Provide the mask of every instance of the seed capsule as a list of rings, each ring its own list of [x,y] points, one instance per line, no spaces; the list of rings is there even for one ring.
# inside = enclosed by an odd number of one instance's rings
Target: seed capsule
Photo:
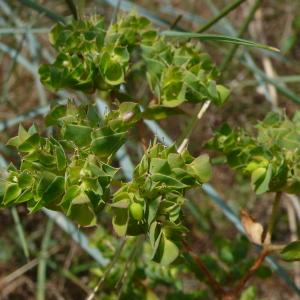
[[[260,178],[264,176],[266,172],[266,168],[260,167],[258,168],[252,172],[251,180],[253,183],[257,182]]]
[[[132,203],[130,206],[130,212],[132,216],[135,220],[140,221],[143,217],[143,208],[141,204],[137,203]]]

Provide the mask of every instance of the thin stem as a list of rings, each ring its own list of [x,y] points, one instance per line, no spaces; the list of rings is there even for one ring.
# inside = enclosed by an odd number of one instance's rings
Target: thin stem
[[[221,19],[232,11],[236,8],[241,4],[247,0],[237,0],[232,3],[226,6],[219,14],[206,24],[199,29],[198,32],[199,33],[201,33],[205,31],[214,25]]]
[[[67,5],[75,20],[78,20],[78,14],[76,6],[73,1],[74,0],[65,0],[65,1]]]
[[[240,294],[243,289],[245,285],[248,281],[262,264],[265,258],[269,253],[269,250],[267,249],[263,249],[262,251],[255,261],[252,266],[242,279],[239,282],[234,290],[233,294],[237,296]]]
[[[85,299],[87,300],[93,300],[98,292],[102,286],[106,278],[110,272],[112,268],[118,260],[121,254],[126,242],[126,239],[124,239],[121,243],[115,254],[114,258],[111,261],[104,272],[103,276],[100,279],[98,283],[91,294]]]
[[[270,236],[271,239],[274,229],[276,221],[276,220],[280,206],[280,201],[282,193],[281,192],[277,192],[275,195],[275,198],[273,203],[272,210],[268,225],[268,232]]]
[[[43,240],[42,241],[41,249],[38,262],[37,275],[37,284],[36,299],[39,300],[44,300],[46,295],[45,294],[46,277],[47,261],[47,253],[49,244],[51,240],[51,236],[53,229],[54,224],[54,220],[50,219],[48,219]]]
[[[24,229],[20,220],[19,215],[15,207],[12,207],[11,211],[12,213],[13,218],[20,241],[21,244],[24,252],[24,254],[27,260],[29,259],[29,253],[27,241],[25,235]]]
[[[239,32],[238,33],[237,37],[241,38],[244,35],[247,30],[249,25],[253,18],[255,14],[255,13],[261,4],[262,0],[256,0],[251,9],[248,16],[247,17],[244,21]],[[221,64],[220,69],[221,73],[225,71],[231,62],[236,53],[238,49],[239,45],[233,45],[231,49],[227,55],[225,57],[222,63]]]
[[[252,266],[242,279],[239,282],[236,287],[233,291],[235,295],[239,295],[247,282],[253,275],[263,262],[265,258],[270,252],[270,251],[277,250],[276,247],[272,247],[272,245],[266,244],[264,246],[263,244],[263,249],[257,258]],[[275,196],[275,197],[272,208],[272,212],[268,223],[268,227],[267,232],[269,235],[271,240],[272,235],[275,225],[276,219],[280,206],[281,192],[277,192]],[[263,242],[265,238],[266,237],[263,237]]]
[[[200,270],[206,277],[207,279],[209,284],[216,295],[221,298],[225,293],[224,289],[222,287],[215,279],[203,262],[199,256],[194,255],[193,251],[186,241],[183,241],[183,244],[186,251],[191,255],[193,259],[196,263]]]
[[[201,106],[199,110],[190,120],[182,136],[179,140],[178,152],[181,153],[187,145],[190,137],[199,120],[203,117],[204,114],[210,106],[211,102],[212,101],[208,100]]]

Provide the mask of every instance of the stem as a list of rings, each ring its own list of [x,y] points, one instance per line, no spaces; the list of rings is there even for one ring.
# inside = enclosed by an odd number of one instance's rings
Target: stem
[[[281,192],[277,192],[275,195],[275,198],[273,203],[272,210],[268,225],[268,229],[267,232],[269,233],[270,237],[271,238],[272,238],[272,234],[275,226],[276,220],[277,215],[280,207]]]
[[[199,120],[202,118],[204,114],[210,106],[211,102],[210,100],[207,100],[200,108],[199,110],[190,120],[182,135],[182,136],[179,140],[178,152],[181,153],[187,145],[190,137]]]
[[[98,283],[95,287],[93,291],[86,299],[87,300],[93,300],[98,292],[102,286],[106,278],[109,274],[111,270],[115,264],[118,260],[121,254],[126,242],[126,239],[123,239],[123,241],[121,241],[121,243],[115,254],[113,258],[106,268],[103,275],[100,279]]]
[[[188,245],[186,241],[183,241],[183,244],[185,249],[192,257],[201,271],[206,277],[208,281],[209,284],[216,295],[217,295],[221,300],[224,294],[225,296],[225,292],[221,285],[217,282],[213,276],[202,261],[200,257],[195,255],[192,250],[190,246]]]
[[[270,251],[275,250],[276,247],[272,247],[272,245],[266,244],[264,246],[263,244],[263,249],[257,258],[252,266],[242,279],[239,282],[233,292],[234,295],[239,295],[248,281],[253,275],[263,262],[265,258],[270,252]],[[271,239],[274,228],[278,211],[280,207],[281,192],[277,192],[275,196],[275,197],[272,208],[272,212],[268,223],[268,227],[267,231],[265,235],[268,233],[270,236],[270,241]],[[264,236],[262,240],[264,241],[266,236]]]
[[[246,1],[247,0],[237,0],[232,3],[226,6],[219,14],[206,24],[200,28],[200,29],[196,32],[201,33],[205,31],[209,28],[211,27],[221,19],[236,8],[242,3]]]
[[[247,17],[244,21],[239,32],[238,33],[237,37],[239,37],[239,38],[243,36],[247,30],[249,25],[253,18],[257,9],[258,9],[262,1],[263,0],[256,0],[251,9],[248,16]],[[227,55],[225,57],[222,63],[221,62],[220,71],[221,73],[225,71],[229,65],[233,58],[236,53],[237,49],[238,49],[239,45],[233,45],[231,49]]]
[[[245,285],[248,281],[262,264],[265,258],[269,253],[269,251],[266,247],[266,249],[263,249],[262,251],[255,261],[252,266],[242,279],[239,282],[234,290],[234,294],[237,296],[240,294],[243,289]]]

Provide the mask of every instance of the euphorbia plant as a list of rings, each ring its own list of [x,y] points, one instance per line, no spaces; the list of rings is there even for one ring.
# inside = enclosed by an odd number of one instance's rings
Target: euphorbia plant
[[[21,155],[21,163],[18,169],[12,163],[8,168],[8,175],[0,187],[0,201],[2,208],[25,202],[30,212],[35,212],[43,207],[62,212],[81,226],[92,226],[101,223],[100,214],[104,209],[111,213],[114,231],[121,236],[131,236],[146,235],[152,247],[153,260],[164,265],[172,264],[181,254],[180,250],[183,245],[184,251],[191,252],[190,247],[183,238],[188,229],[184,225],[182,209],[187,191],[209,181],[212,171],[208,155],[192,156],[185,147],[165,146],[155,140],[144,146],[144,154],[134,171],[132,180],[125,182],[116,176],[119,170],[114,161],[114,155],[129,137],[129,132],[140,126],[143,119],[160,119],[184,112],[177,107],[185,102],[223,104],[229,96],[229,89],[217,83],[219,73],[207,54],[203,53],[197,42],[188,40],[169,40],[157,31],[146,18],[131,14],[112,25],[106,30],[102,19],[97,17],[72,22],[68,24],[57,24],[51,31],[49,38],[58,54],[53,64],[41,66],[39,71],[43,84],[51,90],[66,88],[85,93],[93,98],[98,94],[107,100],[108,105],[112,110],[101,117],[98,113],[96,104],[91,100],[89,104],[79,105],[70,99],[66,105],[54,104],[45,121],[46,125],[54,128],[54,136],[43,137],[34,125],[27,130],[20,126],[18,136],[9,140],[8,144],[15,147]],[[271,243],[271,235],[281,192],[297,193],[299,186],[297,140],[300,134],[297,114],[292,121],[280,115],[272,114],[258,125],[258,137],[252,137],[240,131],[235,132],[227,126],[223,127],[207,145],[224,153],[230,166],[252,176],[252,183],[257,193],[277,192],[273,215],[267,232],[263,232],[261,225],[254,222],[247,213],[243,213],[243,222],[250,241],[264,246],[263,253],[254,267],[240,280],[235,288],[228,290],[220,286],[200,259],[194,258],[218,297],[224,299],[236,299],[247,281],[269,252],[276,248]],[[142,78],[146,78],[148,98],[138,99],[132,89],[135,80]],[[295,246],[290,244],[283,252],[284,258],[290,259]],[[234,42],[253,46],[253,43],[238,39]],[[175,36],[168,31],[165,35]],[[198,37],[189,34],[188,38]],[[222,39],[227,42],[234,39]]]

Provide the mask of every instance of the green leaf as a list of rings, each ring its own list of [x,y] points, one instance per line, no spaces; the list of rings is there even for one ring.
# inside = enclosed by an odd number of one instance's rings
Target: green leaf
[[[28,188],[32,185],[33,181],[33,176],[27,171],[25,171],[21,173],[20,174],[18,178],[18,183],[20,188],[25,189],[23,188]]]
[[[157,239],[156,243],[159,243],[154,250],[155,254],[153,258],[154,261],[158,262],[163,265],[166,266],[172,263],[179,255],[179,250],[177,245],[172,241],[168,239],[163,235],[160,236]]]
[[[89,145],[91,142],[91,134],[92,130],[90,127],[81,125],[67,124],[65,129],[64,136],[65,139],[72,141],[78,146],[81,147]]]
[[[18,149],[19,151],[24,152],[30,152],[34,150],[39,146],[40,138],[40,137],[38,133],[36,133],[30,136],[24,141],[19,144]]]
[[[217,90],[219,98],[218,100],[218,104],[222,105],[223,104],[224,104],[229,97],[230,95],[230,90],[224,86],[222,85],[216,85]]]
[[[157,174],[153,174],[151,177],[154,182],[158,182],[160,184],[165,184],[166,186],[166,188],[170,188],[181,189],[188,187],[187,185],[181,182],[175,178],[163,174],[155,173]]]
[[[290,261],[299,261],[300,259],[300,241],[296,241],[294,242],[293,242],[284,247],[284,249],[280,252],[280,256],[283,260]]]
[[[42,194],[42,199],[45,204],[46,207],[52,208],[52,204],[56,206],[61,200],[65,191],[64,186],[65,182],[65,178],[61,176],[57,176],[52,182],[46,189]]]
[[[143,118],[153,120],[160,120],[165,119],[171,116],[184,114],[184,111],[176,107],[155,106],[154,106],[150,107],[148,107],[143,113]]]
[[[164,31],[160,33],[163,36],[175,38],[188,38],[186,39],[194,38],[198,38],[203,41],[210,41],[227,43],[241,45],[248,47],[260,48],[265,49],[270,51],[279,52],[280,50],[274,47],[269,46],[261,44],[251,41],[240,38],[222,35],[212,34],[205,34],[189,32],[169,31]]]
[[[3,200],[4,205],[6,205],[13,201],[14,200],[21,194],[22,190],[18,185],[19,184],[12,183],[10,184],[8,184],[5,190],[5,192]]]
[[[261,194],[267,192],[269,189],[269,185],[272,175],[272,164],[269,164],[269,165],[265,174],[263,181],[259,181],[259,180],[254,183],[256,193],[259,194]]]
[[[59,125],[59,119],[65,116],[66,115],[67,107],[66,105],[55,105],[47,115],[45,119],[45,122],[47,126]]]
[[[67,165],[67,158],[63,148],[61,145],[59,146],[56,145],[55,148],[56,157],[57,167],[59,171],[64,170]]]
[[[212,175],[212,168],[210,162],[209,157],[207,154],[203,154],[195,159],[192,163],[188,165],[188,171],[193,175],[197,177],[200,182],[204,183],[209,181],[211,179]]]
[[[32,199],[33,199],[33,195],[31,191],[29,190],[25,190],[16,198],[15,203],[21,203],[26,202]]]
[[[96,217],[92,207],[90,203],[90,200],[87,195],[83,192],[82,192],[74,199],[72,201],[69,209],[67,215],[72,219],[76,221],[79,225],[84,226],[92,226],[96,225]]]
[[[115,215],[114,215],[112,224],[115,231],[119,236],[125,236],[127,231],[128,223],[128,209],[114,209],[114,211]]]
[[[150,162],[150,165],[149,170],[151,174],[155,174],[160,173],[165,175],[169,175],[171,173],[171,169],[170,168],[167,160],[166,159],[156,158],[152,158]]]
[[[125,141],[125,136],[126,132],[116,133],[108,129],[101,129],[103,130],[99,131],[99,135],[103,135],[93,139],[91,145],[91,149],[93,153],[100,157],[108,157],[117,151],[122,145]]]
[[[66,214],[67,214],[71,204],[74,199],[80,194],[81,190],[79,186],[75,185],[67,188],[61,202],[59,204],[63,209]]]

